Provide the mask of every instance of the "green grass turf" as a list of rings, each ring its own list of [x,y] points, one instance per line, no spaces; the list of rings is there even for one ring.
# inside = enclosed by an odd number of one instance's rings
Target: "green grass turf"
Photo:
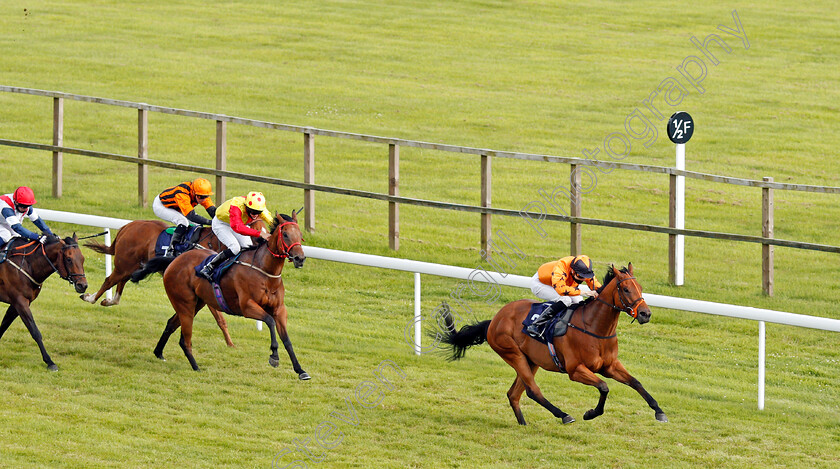
[[[194,374],[174,341],[166,348],[167,362],[158,362],[150,353],[171,311],[158,279],[128,287],[122,304],[112,310],[82,303],[60,279],[51,278],[33,308],[47,346],[62,371],[47,374],[30,337],[17,321],[0,341],[3,430],[0,466],[13,467],[269,467],[276,453],[315,436],[321,423],[331,421],[343,439],[309,467],[758,467],[834,467],[839,456],[836,334],[767,324],[767,409],[756,411],[757,326],[754,322],[657,309],[649,325],[619,324],[621,358],[667,411],[671,422],[659,425],[638,394],[611,381],[606,415],[587,423],[580,416],[598,401],[594,390],[542,371],[536,376],[547,398],[580,420],[564,427],[533,402],[522,400],[528,428],[518,428],[505,396],[514,374],[487,346],[470,351],[463,361],[451,364],[433,355],[414,356],[403,335],[412,313],[412,275],[309,260],[304,269],[287,272],[291,338],[312,382],[298,382],[283,356],[279,370],[267,366],[268,338],[247,320],[228,318],[237,349],[227,349],[210,315],[200,313],[193,346],[203,372]],[[838,186],[838,44],[833,3],[781,2],[710,6],[658,2],[558,5],[554,2],[320,2],[316,4],[171,2],[9,2],[0,4],[2,84],[105,97],[322,128],[486,148],[572,156],[600,147],[612,132],[624,132],[624,119],[668,77],[679,79],[690,92],[678,107],[694,115],[698,129],[688,146],[687,169],[718,174],[805,184]],[[602,276],[607,264],[633,262],[642,286],[650,292],[839,318],[837,255],[782,248],[776,249],[776,296],[762,296],[759,245],[687,238],[685,287],[667,285],[667,236],[586,226],[583,244]],[[480,265],[478,215],[402,206],[400,252],[387,249],[387,204],[318,193],[316,231],[306,234],[306,244],[472,267]],[[50,154],[6,147],[0,150],[6,193],[22,182],[34,187],[40,207],[132,219],[153,217],[151,210],[136,207],[136,172],[131,165],[65,154],[64,197],[50,198]],[[403,148],[400,195],[473,204],[479,201],[479,164],[476,156]],[[663,225],[667,224],[667,177],[616,170],[599,176],[596,189],[584,196],[583,216]],[[687,228],[760,235],[759,190],[688,180]],[[230,125],[228,170],[302,180],[302,136]],[[387,192],[387,148],[371,144],[320,137],[316,139],[316,183]],[[65,145],[130,155],[136,153],[136,111],[69,101],[65,102]],[[776,191],[776,237],[839,246],[836,196]],[[213,122],[151,114],[149,157],[213,167]],[[518,210],[568,178],[567,166],[496,159],[493,163],[493,206]],[[0,138],[51,142],[51,99],[0,92]],[[510,271],[523,275],[568,251],[568,225],[555,223],[543,239],[521,219],[493,217],[494,230],[503,230],[525,254]],[[733,49],[707,72],[700,95],[675,70],[687,56],[702,55],[688,39],[718,33]],[[383,360],[393,360],[406,373],[373,409],[360,406],[354,393]],[[673,148],[662,132],[665,120],[654,120],[659,139],[647,149],[636,139],[624,162],[672,166]],[[229,195],[255,188],[268,194],[270,209],[286,212],[301,206],[301,191],[229,180]],[[456,288],[457,281],[423,276],[423,310],[431,311]],[[478,319],[489,318],[503,303],[529,294],[505,288],[497,303],[488,305],[476,294],[465,299]],[[150,169],[150,193],[195,175]],[[750,43],[749,49],[716,27],[733,26],[731,11],[736,8]],[[85,249],[91,289],[103,279],[102,257]],[[356,426],[333,417],[346,412],[348,399],[358,413]],[[93,233],[93,228],[56,225],[58,232]]]

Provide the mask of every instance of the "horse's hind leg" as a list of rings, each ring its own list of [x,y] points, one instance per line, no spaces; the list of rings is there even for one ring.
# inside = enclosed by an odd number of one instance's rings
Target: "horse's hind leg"
[[[57,371],[58,369],[57,365],[52,361],[44,346],[41,334],[28,307],[24,305],[19,305],[15,308],[20,316],[20,317],[29,331],[32,337],[36,342],[41,352],[43,361],[47,364],[48,369],[52,371]]]
[[[223,314],[218,310],[207,305],[211,312],[223,334],[228,347],[236,347],[232,342],[228,329],[226,321]]]
[[[114,306],[119,304],[123,290],[126,284],[130,278],[130,276],[125,277],[116,283],[116,290],[112,298],[103,300],[100,304],[103,306]]]
[[[527,425],[522,413],[519,403],[522,394],[525,390],[525,386],[521,379],[517,376],[507,394],[510,404],[520,425]]]
[[[191,346],[191,340],[193,321],[193,316],[188,314],[182,314],[178,314],[181,324],[181,336],[179,343],[185,355],[194,371],[200,371],[192,353]]]
[[[90,293],[80,295],[80,298],[89,303],[93,304],[109,289],[118,284],[119,284],[117,293],[114,300],[103,300],[102,305],[105,306],[109,306],[118,304],[120,295],[125,284],[128,280],[131,272],[125,273],[119,269],[115,269],[104,281],[99,290],[94,294]]]
[[[527,396],[538,403],[549,411],[556,417],[562,419],[562,423],[573,423],[575,419],[552,404],[545,398],[535,381],[534,375],[538,367],[530,362],[518,349],[518,346],[515,351],[507,351],[497,352],[517,373],[518,379],[522,381]],[[518,421],[520,416],[517,416]]]
[[[621,383],[628,385],[639,393],[650,407],[655,411],[655,419],[661,422],[667,422],[668,420],[666,415],[659,406],[656,400],[649,394],[638,380],[628,373],[621,362],[617,360],[609,368],[602,373],[604,376],[612,378]]]
[[[180,325],[177,313],[169,319],[161,336],[154,350],[155,356],[160,359],[165,361],[163,354],[164,348],[171,334],[175,332]]]

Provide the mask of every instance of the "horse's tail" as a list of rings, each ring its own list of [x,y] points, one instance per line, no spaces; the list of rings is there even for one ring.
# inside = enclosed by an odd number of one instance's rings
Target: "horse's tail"
[[[469,347],[485,343],[487,339],[487,333],[491,320],[484,321],[467,325],[456,331],[454,329],[445,333],[441,339],[442,342],[449,345],[452,350],[449,360],[457,360],[463,357]]]
[[[110,255],[114,255],[114,245],[109,246],[96,242],[90,242],[83,244],[87,247],[98,253]]]
[[[131,281],[136,283],[144,279],[154,273],[164,271],[176,257],[164,257],[155,257],[146,262],[142,267],[131,274]]]

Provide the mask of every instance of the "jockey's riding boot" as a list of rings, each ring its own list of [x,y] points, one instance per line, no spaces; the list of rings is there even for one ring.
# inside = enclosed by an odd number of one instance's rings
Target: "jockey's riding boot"
[[[550,307],[543,310],[539,317],[526,328],[526,332],[530,335],[538,335],[546,324],[560,311],[561,311],[566,307],[564,303],[560,301],[557,301]]]
[[[164,254],[165,257],[170,257],[175,256],[176,252],[176,247],[182,243],[184,236],[188,229],[188,226],[180,224],[176,226],[169,244]]]
[[[555,325],[554,334],[555,337],[564,335],[565,334],[572,315],[575,309],[574,307],[570,306],[565,311],[562,316]]]
[[[229,249],[226,249],[220,253],[219,253],[204,266],[199,273],[200,276],[208,280],[208,281],[212,281],[212,274],[214,270],[226,260],[234,256],[233,252]]]

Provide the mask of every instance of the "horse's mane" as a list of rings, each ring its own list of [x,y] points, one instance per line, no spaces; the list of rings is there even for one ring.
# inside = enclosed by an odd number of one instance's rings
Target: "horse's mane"
[[[600,288],[595,291],[600,294],[603,289],[607,286],[607,284],[615,278],[612,264],[607,270]],[[618,270],[622,273],[629,274],[627,267],[623,267]]]
[[[280,219],[287,222],[292,222],[296,221],[290,216],[285,214],[275,214],[275,222],[271,228],[270,233],[273,234],[274,232],[282,223],[280,223]]]

